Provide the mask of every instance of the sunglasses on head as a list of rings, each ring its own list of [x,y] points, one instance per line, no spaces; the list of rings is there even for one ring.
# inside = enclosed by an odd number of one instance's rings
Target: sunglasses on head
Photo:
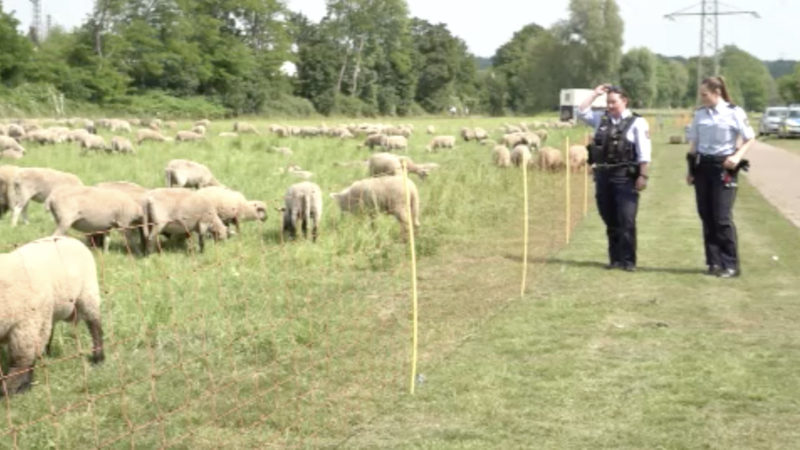
[[[608,85],[606,91],[609,93],[623,93],[623,89],[619,86],[615,85]]]

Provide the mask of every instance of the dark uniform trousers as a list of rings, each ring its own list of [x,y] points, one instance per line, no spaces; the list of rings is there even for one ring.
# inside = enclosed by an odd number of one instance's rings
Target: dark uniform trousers
[[[639,193],[635,187],[635,179],[631,177],[626,167],[607,169],[595,169],[596,199],[599,212],[606,226],[608,241],[608,250],[610,262],[623,266],[636,266],[636,216],[638,208]]]
[[[707,266],[716,266],[726,269],[739,270],[736,229],[733,222],[732,209],[736,195],[736,174],[725,170],[721,161],[710,158],[702,160],[695,170],[694,183],[698,213],[702,221],[706,261]]]

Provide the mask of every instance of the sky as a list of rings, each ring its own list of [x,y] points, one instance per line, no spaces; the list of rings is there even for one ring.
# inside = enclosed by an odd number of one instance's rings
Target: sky
[[[490,57],[498,47],[509,40],[515,31],[532,22],[547,27],[568,16],[568,0],[407,0],[411,15],[436,23],[445,23],[453,34],[463,39],[472,53],[479,56]],[[727,0],[720,2],[720,11],[741,10],[756,10],[761,17],[757,19],[748,15],[719,17],[719,46],[733,44],[763,60],[787,59],[800,60],[800,33],[797,29],[797,22],[800,15],[800,0]],[[659,54],[671,56],[695,56],[699,48],[699,17],[682,17],[672,21],[665,19],[663,15],[695,5],[693,11],[699,11],[700,0],[617,0],[625,23],[624,50],[636,47],[646,47]],[[51,14],[53,23],[69,29],[83,22],[91,10],[95,0],[42,0],[43,17]],[[325,0],[284,0],[290,9],[302,12],[313,20],[318,21],[325,13]],[[14,10],[16,18],[22,22],[21,27],[26,31],[32,16],[30,0],[0,0],[4,11]]]

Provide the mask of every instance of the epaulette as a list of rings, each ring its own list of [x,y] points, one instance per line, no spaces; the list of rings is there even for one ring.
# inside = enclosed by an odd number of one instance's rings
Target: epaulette
[[[733,109],[737,107],[738,106],[732,103],[729,103],[728,106],[729,108]]]
[[[695,111],[700,111],[702,109],[706,107],[704,106],[700,106],[696,108]]]

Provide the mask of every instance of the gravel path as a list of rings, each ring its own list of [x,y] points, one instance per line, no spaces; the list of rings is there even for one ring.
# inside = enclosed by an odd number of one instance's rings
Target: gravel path
[[[796,226],[800,228],[800,157],[783,149],[757,141],[745,157],[751,161],[751,169],[746,175],[751,184],[755,186],[765,198]]]

